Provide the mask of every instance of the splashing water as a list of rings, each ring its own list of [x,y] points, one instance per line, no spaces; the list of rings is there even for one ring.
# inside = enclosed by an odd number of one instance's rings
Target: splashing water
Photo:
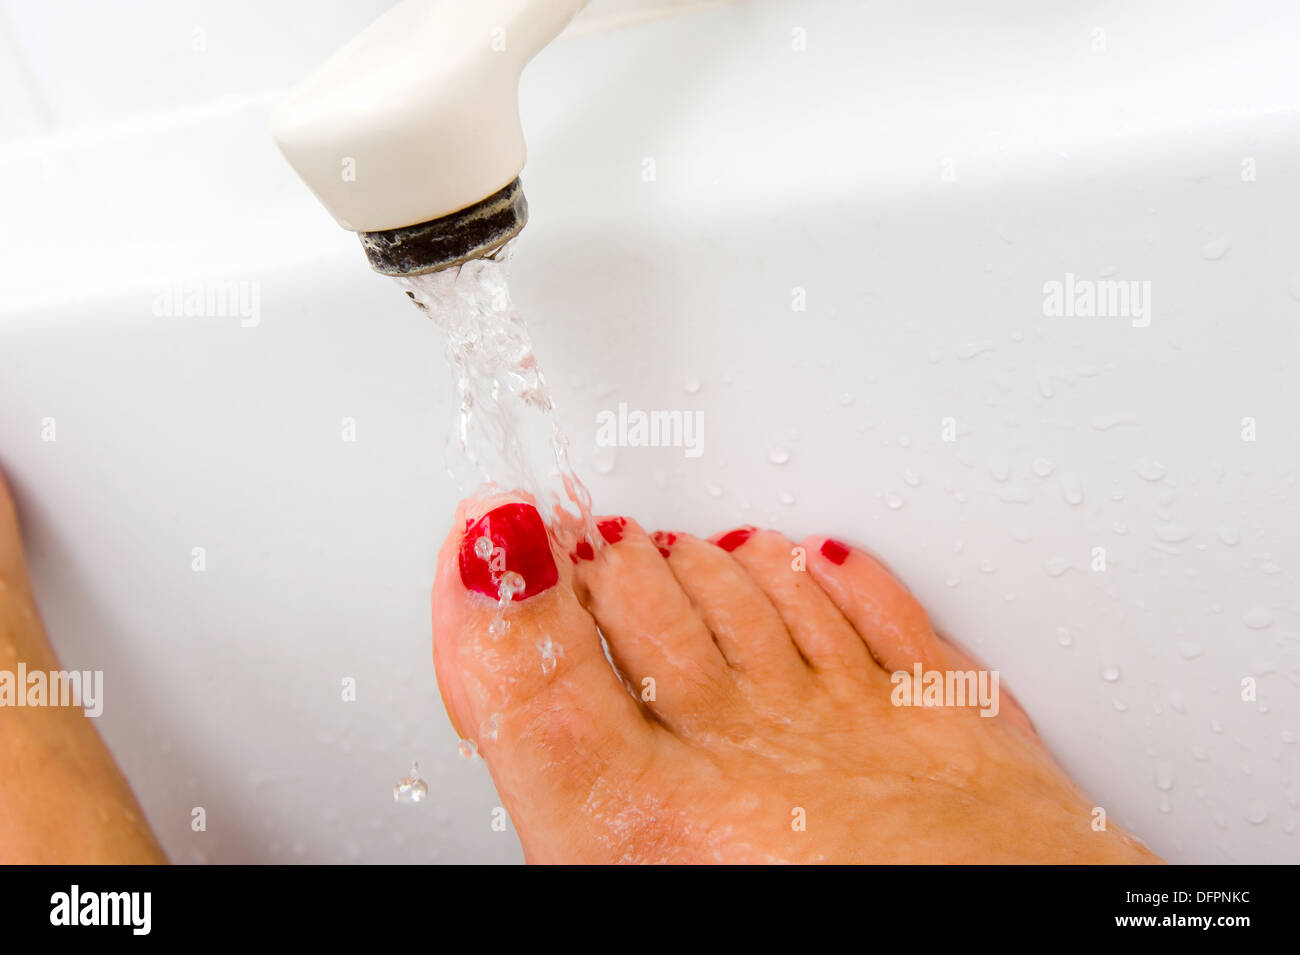
[[[396,277],[407,296],[441,328],[446,336],[446,356],[452,371],[458,409],[453,452],[448,455],[448,471],[467,493],[474,486],[484,495],[483,483],[501,489],[518,489],[531,496],[559,547],[566,552],[584,538],[598,549],[603,543],[592,518],[590,494],[569,465],[569,442],[556,420],[551,393],[536,359],[527,325],[510,298],[508,280],[512,242],[489,259],[474,259],[456,267],[425,275]],[[523,581],[508,582],[502,578],[503,609]],[[486,560],[492,553],[492,541],[484,537],[475,543],[475,553]]]

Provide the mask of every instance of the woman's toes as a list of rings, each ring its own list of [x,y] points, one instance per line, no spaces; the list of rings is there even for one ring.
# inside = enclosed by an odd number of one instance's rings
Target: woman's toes
[[[652,754],[654,729],[608,664],[594,623],[571,590],[572,569],[566,555],[558,562],[542,519],[532,504],[517,498],[499,497],[468,512],[463,504],[440,552],[433,597],[434,659],[443,699],[460,736],[476,740],[525,842],[525,849],[537,857],[541,850],[529,844],[529,831],[583,836],[593,821],[584,813],[593,787],[604,781],[636,778]]]
[[[945,659],[926,612],[905,586],[867,552],[830,538],[814,536],[803,541],[809,573],[866,642],[873,656],[886,671],[909,670],[919,661],[926,669],[942,667]]]
[[[757,582],[723,549],[707,541],[684,533],[656,532],[654,537],[674,577],[702,618],[729,664],[737,670],[757,680],[786,677],[804,672],[806,667],[781,616]]]
[[[727,552],[756,582],[776,608],[804,658],[817,670],[849,670],[856,673],[867,667],[874,667],[863,643],[845,617],[806,570],[808,559],[792,542],[777,532],[750,528],[742,528],[711,538],[716,546]]]
[[[667,725],[685,729],[695,720],[708,718],[734,688],[726,663],[703,620],[665,562],[664,549],[632,521],[615,516],[598,520],[598,528],[604,540],[598,551],[581,545],[572,556],[576,592],[606,638],[613,660],[637,696]]]

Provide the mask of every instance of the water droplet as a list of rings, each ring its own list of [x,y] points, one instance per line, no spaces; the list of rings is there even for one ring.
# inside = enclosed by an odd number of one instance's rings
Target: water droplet
[[[951,575],[945,579],[945,586],[952,588],[957,587],[960,583],[960,577],[956,575]]]
[[[1252,802],[1246,809],[1243,815],[1246,821],[1252,825],[1262,825],[1268,821],[1270,814],[1267,806],[1260,802]]]
[[[1101,676],[1104,681],[1113,683],[1119,681],[1121,677],[1121,671],[1118,665],[1111,663],[1103,664],[1101,671]]]
[[[1175,773],[1171,764],[1164,762],[1156,764],[1155,776],[1155,780],[1157,788],[1162,791],[1169,791],[1173,789],[1176,779]]]
[[[902,447],[907,448],[911,447],[912,440],[909,435],[904,434],[899,436],[897,440],[899,445]]]
[[[911,487],[918,487],[922,482],[920,476],[910,469],[904,471],[903,477],[904,483]]]
[[[1047,559],[1044,565],[1045,572],[1051,577],[1059,577],[1073,568],[1073,563],[1066,558],[1058,557]]]
[[[1265,629],[1271,626],[1274,620],[1273,612],[1268,607],[1258,606],[1249,609],[1242,614],[1242,621],[1249,629]]]
[[[964,548],[964,541],[960,539],[956,539],[952,542],[951,549],[953,554],[960,554]]]
[[[1219,525],[1216,529],[1216,533],[1220,541],[1227,546],[1237,546],[1241,541],[1241,531],[1234,525],[1225,523]]]
[[[696,394],[700,392],[702,387],[702,382],[698,377],[690,376],[685,379],[683,387],[687,394]]]
[[[904,502],[900,496],[892,492],[887,492],[883,498],[887,507],[892,510],[898,510],[902,508]]]
[[[1132,425],[1140,423],[1140,418],[1136,413],[1128,412],[1123,412],[1114,414],[1093,416],[1090,423],[1095,430],[1106,431],[1121,425]]]
[[[1032,469],[1035,475],[1041,478],[1045,478],[1049,476],[1053,473],[1055,467],[1054,463],[1047,459],[1039,457],[1033,462]]]
[[[790,458],[790,454],[786,449],[779,447],[774,447],[769,450],[768,458],[771,463],[778,465],[783,465],[789,462]]]
[[[541,668],[544,675],[552,675],[558,667],[558,657],[562,652],[562,648],[553,642],[550,636],[546,635],[543,641],[537,644],[541,659]]]
[[[1176,642],[1176,646],[1179,653],[1185,660],[1191,660],[1200,657],[1204,652],[1202,646],[1198,643],[1192,640],[1183,639]]]
[[[480,730],[482,738],[486,741],[490,742],[494,742],[498,739],[499,723],[499,714],[494,713],[481,725]]]
[[[602,475],[611,475],[617,468],[617,447],[597,446],[591,453],[591,466],[596,473]]]
[[[1162,541],[1169,543],[1179,543],[1187,540],[1193,535],[1194,529],[1186,524],[1175,522],[1156,525],[1155,530],[1156,536]]]
[[[995,349],[994,343],[990,341],[977,341],[967,343],[957,347],[954,351],[955,356],[960,360],[968,360]]]
[[[1084,499],[1084,494],[1080,480],[1076,474],[1063,474],[1060,480],[1063,498],[1069,505],[1078,506]]]
[[[1004,482],[1010,477],[1010,464],[1004,459],[997,458],[991,461],[989,465],[990,474],[997,482]]]
[[[714,498],[721,498],[723,494],[723,488],[715,482],[711,481],[705,481],[705,488],[708,494]]]
[[[507,571],[501,576],[498,586],[498,598],[500,603],[507,604],[512,600],[515,595],[524,592],[526,585],[525,579],[518,573],[514,571]]]
[[[992,561],[987,558],[985,558],[980,561],[979,568],[981,572],[988,574],[994,573],[995,567]]]
[[[473,759],[477,754],[477,745],[475,741],[467,738],[468,739],[461,739],[458,744],[458,752],[461,757],[467,759]]]
[[[1126,712],[1129,706],[1122,700],[1116,697],[1112,699],[1112,704],[1115,710],[1122,712]]]
[[[1113,531],[1118,535],[1122,536],[1127,535],[1128,531],[1127,525],[1121,521],[1115,521],[1112,525]]]
[[[1134,463],[1134,471],[1143,479],[1152,482],[1157,481],[1164,477],[1167,471],[1164,465],[1152,458],[1142,458]]]
[[[1294,745],[1297,741],[1297,735],[1294,731],[1284,730],[1280,732],[1280,738],[1282,742],[1289,745]]]
[[[1072,633],[1068,627],[1060,626],[1057,630],[1057,642],[1060,647],[1070,647],[1074,641]]]
[[[481,536],[475,541],[474,548],[475,553],[481,560],[488,560],[491,556],[494,549],[494,545],[491,539],[486,536]]]
[[[1027,543],[1032,541],[1032,532],[1026,527],[1022,525],[1014,525],[1009,528],[1009,534],[1012,540],[1018,543]]]
[[[790,506],[796,504],[796,498],[790,491],[783,489],[778,492],[778,499],[783,505]]]
[[[1229,246],[1228,238],[1224,237],[1207,242],[1202,248],[1202,257],[1209,261],[1216,261],[1222,258],[1228,250]]]
[[[428,785],[420,776],[418,764],[413,762],[410,773],[401,779],[394,787],[394,802],[406,804],[416,804],[422,802],[428,794]]]
[[[855,399],[853,395],[847,392],[841,394],[838,399],[839,404],[846,407],[852,405]]]

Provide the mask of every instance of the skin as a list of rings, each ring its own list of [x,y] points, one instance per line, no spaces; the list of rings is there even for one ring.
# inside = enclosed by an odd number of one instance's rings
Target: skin
[[[461,736],[476,739],[531,863],[1155,863],[1161,860],[1117,828],[1092,829],[1093,806],[1056,765],[1022,708],[1003,691],[1000,712],[990,719],[971,707],[899,707],[891,702],[890,672],[921,663],[926,670],[973,669],[979,665],[935,633],[923,608],[894,576],[866,552],[853,548],[840,566],[823,556],[821,536],[795,543],[772,531],[756,531],[732,551],[687,534],[653,538],[629,519],[617,541],[576,562],[556,551],[557,585],[508,607],[505,635],[488,632],[497,608],[490,598],[466,589],[456,562],[466,524],[515,496],[462,504],[441,552],[433,597],[434,657],[444,702]],[[546,673],[539,648],[548,638],[560,648],[555,669]],[[795,569],[796,545],[804,550],[806,569]],[[597,625],[618,672],[606,662]]]
[[[90,719],[78,708],[0,706],[0,864],[45,864],[158,863],[166,861],[129,787]],[[63,669],[49,642],[36,607],[23,554],[14,504],[4,480],[0,477],[0,668],[15,673],[21,660],[29,671]]]
[[[824,538],[805,539],[806,569],[792,570],[792,542],[771,531],[757,531],[731,553],[706,540],[679,533],[665,550],[630,520],[616,543],[598,547],[589,561],[554,552],[558,583],[507,608],[508,632],[493,636],[494,601],[465,587],[457,564],[466,522],[517,496],[462,503],[442,550],[433,595],[434,657],[447,712],[463,737],[476,738],[530,862],[1015,862],[1146,863],[1160,861],[1126,833],[1091,829],[1091,805],[1056,766],[1023,711],[1004,691],[998,716],[986,719],[970,708],[893,706],[888,672],[921,662],[928,670],[979,666],[933,632],[924,611],[901,583],[865,552],[854,549],[839,567],[820,554]],[[134,797],[91,721],[79,709],[0,707],[0,863],[149,863],[166,861]],[[0,669],[59,669],[32,597],[12,499],[0,479]],[[556,647],[556,666],[544,669],[539,645]],[[605,659],[598,624],[622,679]]]

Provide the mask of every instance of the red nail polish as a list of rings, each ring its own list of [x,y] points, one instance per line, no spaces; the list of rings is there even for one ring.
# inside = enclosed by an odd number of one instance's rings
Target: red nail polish
[[[594,551],[592,545],[585,540],[578,543],[575,550],[575,556],[577,560],[594,560]]]
[[[668,548],[659,545],[658,550],[662,557],[667,558],[671,556]]]
[[[599,522],[597,526],[599,531],[606,541],[611,544],[619,542],[622,538],[624,528],[626,524],[626,520],[620,517],[606,519]]]
[[[754,532],[755,528],[751,527],[742,527],[729,532],[725,534],[716,541],[716,545],[729,552],[734,551],[748,540]]]
[[[836,565],[842,565],[851,552],[847,546],[833,539],[827,539],[820,548],[822,555]]]
[[[516,502],[503,505],[489,512],[467,526],[459,552],[459,567],[462,581],[467,588],[495,599],[499,597],[502,577],[510,571],[523,578],[523,589],[513,594],[513,601],[520,601],[549,589],[558,582],[558,573],[552,554],[545,526],[538,511],[530,504]],[[481,541],[486,538],[491,544],[490,550]]]

